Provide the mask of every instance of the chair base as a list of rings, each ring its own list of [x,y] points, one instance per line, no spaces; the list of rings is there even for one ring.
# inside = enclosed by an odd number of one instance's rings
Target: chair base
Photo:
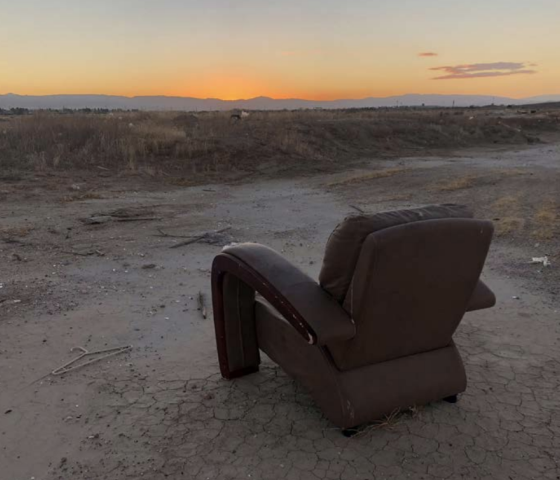
[[[458,399],[458,395],[454,395],[447,397],[443,399],[446,402],[453,404],[457,403]]]

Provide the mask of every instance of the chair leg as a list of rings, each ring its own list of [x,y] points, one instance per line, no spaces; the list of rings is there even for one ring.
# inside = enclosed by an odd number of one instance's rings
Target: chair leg
[[[445,401],[449,403],[453,404],[457,403],[458,399],[458,397],[457,395],[454,395],[447,397],[443,399]]]
[[[220,368],[222,376],[227,379],[234,379],[259,371],[260,357],[257,342],[253,310],[254,296],[254,290],[235,277],[213,268],[212,273],[212,297],[217,349]],[[225,309],[226,300],[230,306],[229,311]]]

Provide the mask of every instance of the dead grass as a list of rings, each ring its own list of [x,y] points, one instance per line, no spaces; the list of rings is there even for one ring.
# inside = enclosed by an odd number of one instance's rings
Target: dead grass
[[[520,198],[520,195],[507,195],[496,200],[491,206],[491,214],[493,215],[495,223],[495,232],[498,237],[512,237],[516,235],[520,235],[531,236],[533,239],[544,242],[553,240],[558,235],[560,226],[560,210],[557,201],[552,198],[544,198],[534,210],[530,208],[523,208],[524,201]]]
[[[526,223],[526,219],[518,217],[510,216],[500,218],[500,220],[495,223],[495,232],[496,236],[501,237],[510,237],[522,231],[525,227]]]
[[[469,188],[475,186],[477,181],[480,177],[473,175],[470,175],[462,177],[444,181],[436,185],[433,189],[439,192],[449,192],[461,190]]]
[[[519,203],[519,197],[511,195],[507,195],[509,196],[502,197],[495,201],[493,205],[493,209],[499,212],[508,211],[512,211],[518,209]]]
[[[28,226],[21,226],[17,227],[6,227],[0,228],[0,238],[5,239],[23,238],[29,235],[34,229],[34,227]]]
[[[539,206],[534,217],[535,230],[532,233],[533,237],[541,241],[552,240],[558,232],[559,208],[555,201],[551,199]]]
[[[492,144],[527,143],[527,136],[558,129],[559,118],[545,115],[502,117],[503,112],[483,109],[473,111],[420,109],[414,110],[365,110],[253,112],[240,122],[231,122],[230,112],[203,112],[195,115],[176,112],[153,112],[115,113],[104,115],[42,112],[10,119],[2,124],[0,139],[0,171],[24,171],[88,169],[103,167],[114,171],[149,172],[156,177],[164,172],[170,175],[182,175],[194,178],[214,173],[244,171],[256,171],[259,165],[272,162],[286,169],[318,166],[325,168],[343,165],[345,161],[370,156],[391,156],[435,150]]]
[[[494,216],[495,233],[497,237],[509,237],[522,232],[526,224],[526,220],[523,216],[521,209],[521,204],[519,196],[513,195],[507,195],[496,200],[491,207],[491,211]]]
[[[91,200],[103,199],[105,197],[99,193],[94,191],[88,192],[81,192],[68,195],[65,196],[60,200],[64,203],[69,203],[78,201]]]
[[[394,168],[389,168],[352,176],[337,180],[334,181],[327,184],[328,187],[341,186],[358,183],[390,177],[404,172],[407,170],[403,167],[398,167]]]

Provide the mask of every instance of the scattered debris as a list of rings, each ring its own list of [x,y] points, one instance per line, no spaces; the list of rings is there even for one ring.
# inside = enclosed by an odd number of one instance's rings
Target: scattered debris
[[[114,219],[115,221],[120,222],[128,222],[143,221],[147,221],[160,220],[163,218],[159,217],[136,217],[124,218],[116,217],[118,218]]]
[[[0,299],[0,305],[11,305],[18,304],[22,302],[22,300],[18,299],[14,300]]]
[[[141,217],[150,216],[154,214],[154,210],[143,206],[137,207],[128,207],[116,209],[109,212],[98,213],[93,215],[104,215],[116,218],[136,218]]]
[[[514,299],[519,300],[520,298],[520,297],[515,295],[511,297],[513,298],[511,299]]]
[[[81,221],[85,224],[90,225],[96,225],[110,222],[114,219],[110,216],[93,216],[91,217],[85,218],[81,218],[80,221]]]
[[[203,293],[201,292],[199,292],[198,297],[198,302],[199,308],[198,308],[201,312],[203,319],[206,319],[207,317],[207,313],[205,303],[205,298]]]
[[[102,212],[94,213],[89,217],[80,219],[83,223],[91,225],[107,223],[112,221],[123,222],[143,221],[160,220],[162,218],[153,216],[154,212],[153,210],[146,207],[130,207],[128,208],[122,208],[107,212]]]
[[[207,232],[199,236],[197,236],[191,239],[171,246],[172,249],[200,242],[206,243],[214,245],[221,243],[228,243],[225,236],[221,234],[231,229],[231,227],[226,227],[226,228],[213,232]]]
[[[121,222],[151,221],[156,220],[161,220],[161,217],[129,217],[131,218],[123,217],[99,216],[94,216],[80,219],[84,224],[90,225],[94,225],[107,223],[112,221]]]
[[[175,235],[164,232],[162,229],[158,228],[157,231],[161,234],[156,236],[168,237],[175,238],[193,238],[192,236],[182,235]]]
[[[105,253],[99,250],[93,250],[92,251],[82,252],[68,251],[64,251],[60,252],[63,253],[78,256],[82,256],[86,257],[87,256],[91,256],[95,255],[101,257],[101,256],[105,256]]]
[[[29,242],[27,242],[14,238],[2,238],[1,240],[6,243],[9,244],[15,244],[24,246],[28,246],[33,245]]]
[[[349,205],[349,206],[357,211],[362,214],[366,213],[365,212],[364,210],[357,206],[353,205]]]
[[[541,264],[546,267],[551,266],[551,263],[547,256],[542,256],[544,257],[532,257],[532,261],[529,263],[534,264]]]
[[[61,375],[109,357],[122,353],[130,351],[132,348],[131,344],[126,346],[117,347],[91,352],[82,347],[75,347],[71,349],[71,352],[78,350],[82,352],[82,353],[72,360],[52,371],[49,375]],[[97,355],[101,354],[103,355],[80,364],[75,365],[80,360],[88,356]]]
[[[150,264],[146,264],[141,267],[142,269],[147,270],[151,269],[155,269],[157,266],[157,265],[152,263]]]

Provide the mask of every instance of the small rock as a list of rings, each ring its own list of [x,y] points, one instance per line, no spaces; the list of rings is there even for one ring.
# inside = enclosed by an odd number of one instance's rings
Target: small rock
[[[141,267],[141,268],[146,270],[150,269],[154,269],[158,266],[155,264],[146,264]]]

